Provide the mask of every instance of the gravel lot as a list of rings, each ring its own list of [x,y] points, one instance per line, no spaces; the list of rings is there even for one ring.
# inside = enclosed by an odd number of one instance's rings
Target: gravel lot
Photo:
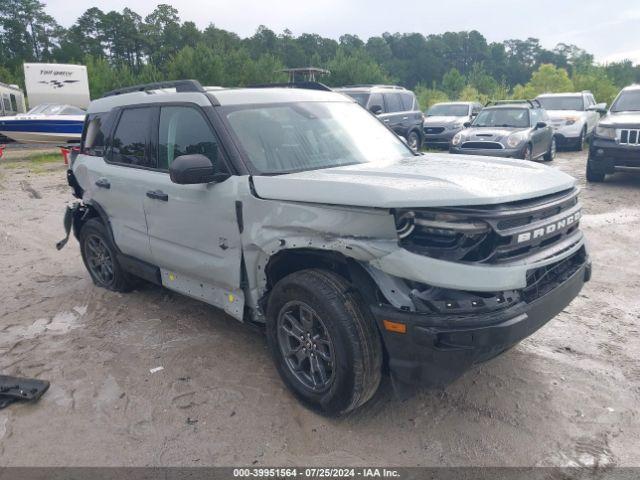
[[[125,296],[94,287],[83,267],[75,239],[60,253],[53,246],[63,235],[61,223],[64,205],[71,200],[61,164],[30,171],[27,164],[0,168],[0,360],[0,373],[49,379],[52,387],[37,404],[14,404],[0,412],[0,465],[130,466],[201,465],[488,465],[492,466],[587,465],[640,466],[640,251],[636,228],[640,230],[640,176],[619,173],[601,185],[584,185],[585,154],[562,152],[552,165],[576,176],[583,186],[583,227],[589,239],[594,267],[594,278],[566,311],[508,353],[474,370],[443,391],[420,391],[405,401],[395,398],[387,380],[369,406],[344,420],[327,420],[306,410],[286,391],[270,361],[263,336],[211,307],[150,285]]]

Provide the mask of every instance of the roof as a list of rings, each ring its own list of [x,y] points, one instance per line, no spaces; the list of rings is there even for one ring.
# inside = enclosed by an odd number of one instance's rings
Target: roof
[[[555,97],[580,97],[584,94],[587,93],[591,93],[589,92],[566,92],[562,93],[546,93],[538,95],[536,98]]]
[[[633,84],[628,86],[622,89],[625,91],[632,90],[640,90],[640,84]]]
[[[138,91],[105,97],[92,101],[87,110],[88,113],[105,112],[120,106],[142,104],[151,104],[161,102],[183,102],[194,103],[203,107],[210,106],[212,99],[222,106],[292,102],[314,101],[331,102],[352,102],[353,100],[341,94],[325,91],[294,88],[232,88],[208,87],[203,87],[206,92],[177,92],[173,89],[165,88],[156,90]]]

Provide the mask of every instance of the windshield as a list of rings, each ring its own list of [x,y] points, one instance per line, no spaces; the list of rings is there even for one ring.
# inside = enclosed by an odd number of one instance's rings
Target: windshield
[[[483,109],[478,115],[472,125],[474,127],[502,127],[525,128],[530,126],[529,115],[528,109],[520,108],[496,108],[494,109]]]
[[[560,96],[555,96],[553,97],[538,97],[537,99],[546,110],[562,110],[583,111],[584,109],[583,97],[573,96],[568,96],[564,97]]]
[[[370,94],[366,93],[346,92],[341,92],[352,98],[359,104],[363,107],[366,107],[367,102]]]
[[[426,114],[428,116],[467,116],[469,113],[469,105],[453,104],[437,104],[429,108]]]
[[[394,134],[372,115],[353,102],[300,102],[298,103],[274,104],[228,107],[223,110],[233,133],[243,148],[254,168],[263,174],[277,174],[365,163],[382,163],[415,156],[413,152]]]
[[[629,91],[623,91],[618,97],[615,101],[611,108],[611,112],[636,111],[640,111],[640,90],[631,90]]]

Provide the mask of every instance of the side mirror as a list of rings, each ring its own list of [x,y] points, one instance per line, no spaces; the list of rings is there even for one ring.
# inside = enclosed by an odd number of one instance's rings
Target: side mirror
[[[543,121],[538,121],[535,127],[535,129],[542,129],[547,127],[547,123]]]
[[[369,111],[375,115],[378,115],[382,113],[383,111],[383,109],[381,105],[373,105],[369,107]]]
[[[213,164],[209,158],[201,154],[190,154],[176,157],[171,164],[169,168],[169,172],[171,181],[177,184],[204,184],[219,180],[219,175],[217,175]]]
[[[606,114],[607,112],[607,103],[600,103],[588,107],[586,111],[595,111],[601,114]]]
[[[479,112],[472,112],[471,114],[471,118],[473,118],[477,117],[477,116]]]
[[[467,121],[468,122],[464,122],[463,125],[464,128],[468,128],[471,127],[471,122]]]

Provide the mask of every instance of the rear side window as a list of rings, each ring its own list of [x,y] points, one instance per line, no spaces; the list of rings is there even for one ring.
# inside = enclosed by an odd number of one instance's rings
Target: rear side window
[[[411,92],[406,92],[408,93],[404,93],[400,94],[404,111],[413,111],[415,102],[414,103],[415,98],[413,93]]]
[[[403,107],[401,98],[399,93],[384,93],[384,97],[387,108],[387,112],[391,113],[403,111]]]
[[[14,94],[11,94],[10,97],[12,111],[16,112],[18,111],[17,102],[16,98]]]
[[[368,104],[368,108],[371,109],[371,107],[376,106],[380,106],[383,110],[384,112],[384,101],[381,93],[372,93],[369,100]]]
[[[189,154],[201,154],[209,158],[217,168],[220,164],[217,139],[202,114],[196,108],[179,106],[161,107],[159,127],[159,157],[158,168],[166,171],[176,157]]]
[[[81,153],[87,155],[103,157],[105,153],[107,137],[113,116],[108,113],[99,113],[97,114],[89,114],[85,121],[83,140],[81,147]]]
[[[151,168],[155,167],[155,163],[150,155],[147,147],[150,143],[150,137],[151,125],[154,120],[153,116],[154,112],[154,108],[135,108],[123,110],[111,142],[111,162],[127,165]]]
[[[9,98],[9,96],[5,94],[3,97],[4,110],[7,111],[11,111],[11,106]]]

